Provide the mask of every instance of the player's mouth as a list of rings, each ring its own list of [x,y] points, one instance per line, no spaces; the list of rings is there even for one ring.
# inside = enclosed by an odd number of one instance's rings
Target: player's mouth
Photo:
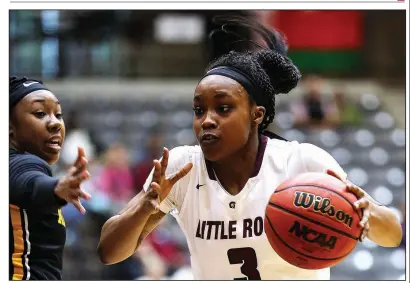
[[[200,144],[203,145],[210,145],[215,144],[219,140],[218,136],[215,135],[210,133],[204,133],[200,138]]]
[[[54,152],[59,152],[61,150],[62,138],[59,136],[55,136],[46,141],[46,145],[47,149],[49,149]]]

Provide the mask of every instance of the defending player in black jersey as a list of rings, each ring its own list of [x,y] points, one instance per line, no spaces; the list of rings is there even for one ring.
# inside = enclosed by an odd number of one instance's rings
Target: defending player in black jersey
[[[63,250],[66,238],[65,223],[60,208],[68,202],[73,204],[80,212],[85,213],[85,208],[81,205],[80,198],[90,200],[90,195],[80,189],[80,183],[90,177],[86,168],[87,162],[83,149],[79,148],[78,157],[74,164],[61,179],[53,178],[50,166],[58,160],[65,134],[65,130],[60,103],[51,91],[46,88],[41,81],[25,78],[10,77],[9,84],[9,203],[9,280],[61,280]]]

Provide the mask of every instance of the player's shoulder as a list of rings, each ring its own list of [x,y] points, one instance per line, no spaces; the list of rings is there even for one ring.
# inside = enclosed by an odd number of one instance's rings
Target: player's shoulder
[[[186,164],[187,162],[191,162],[195,163],[195,159],[196,161],[200,155],[201,151],[200,147],[196,145],[194,146],[189,146],[185,145],[183,146],[179,146],[174,148],[169,151],[169,164],[174,163],[178,163],[176,164],[182,163]]]
[[[299,151],[302,144],[297,141],[292,140],[290,141],[282,139],[273,138],[269,138],[268,140],[266,149],[268,153],[277,154],[279,152],[283,154],[291,154],[295,152]]]
[[[299,142],[295,140],[287,141],[289,140],[273,139],[269,139],[267,145],[268,148],[273,150],[276,149],[288,150],[291,152],[295,153],[300,151],[313,152],[319,151],[323,151],[324,150],[317,146],[310,143],[300,142]]]
[[[175,147],[170,150],[170,156],[173,155],[174,157],[179,156],[179,157],[184,156],[184,157],[189,156],[197,155],[200,154],[201,150],[202,149],[198,146],[197,145],[193,146],[183,145],[185,146],[179,146]]]
[[[300,142],[294,140],[290,141],[278,139],[269,139],[267,146],[267,154],[273,158],[279,158],[279,156],[286,160],[300,160],[298,161],[316,159],[317,161],[322,160],[328,160],[331,155],[321,148],[315,145],[310,143]]]
[[[32,169],[36,169],[40,171],[44,171],[50,174],[51,174],[51,167],[44,160],[37,156],[27,152],[20,152],[14,149],[9,149],[9,169],[12,170],[16,168],[16,167],[20,167],[24,166],[24,167]]]
[[[296,144],[300,144],[296,141],[291,141],[283,139],[273,138],[268,138],[267,147],[272,148],[291,148],[295,146]]]

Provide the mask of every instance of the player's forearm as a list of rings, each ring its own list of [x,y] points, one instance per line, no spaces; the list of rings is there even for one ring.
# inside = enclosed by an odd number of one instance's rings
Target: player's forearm
[[[102,229],[98,251],[101,261],[105,264],[113,264],[124,260],[131,256],[135,251],[139,244],[141,234],[148,220],[152,214],[152,208],[146,205],[143,205],[142,200],[140,200],[129,207],[119,215],[116,215],[110,218],[104,225]]]
[[[367,236],[371,240],[381,246],[386,247],[397,247],[400,243],[402,239],[402,231],[401,226],[397,218],[393,212],[385,206],[381,206],[371,203],[371,213],[369,219],[370,229]]]

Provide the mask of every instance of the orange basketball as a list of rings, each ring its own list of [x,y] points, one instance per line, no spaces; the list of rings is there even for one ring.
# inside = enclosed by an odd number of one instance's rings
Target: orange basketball
[[[281,183],[272,195],[266,208],[264,223],[267,237],[272,247],[284,260],[293,265],[306,269],[320,269],[333,266],[341,261],[354,249],[362,232],[362,228],[359,223],[363,212],[355,209],[353,205],[357,199],[355,195],[347,191],[346,186],[343,182],[332,176],[322,173],[304,173]]]

